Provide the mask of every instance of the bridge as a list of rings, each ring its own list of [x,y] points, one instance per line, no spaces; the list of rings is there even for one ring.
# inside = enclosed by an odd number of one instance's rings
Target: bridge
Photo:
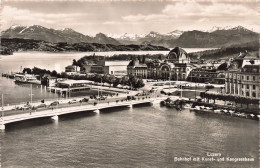
[[[22,114],[18,114],[7,116],[1,117],[0,120],[0,130],[4,130],[6,124],[22,121],[27,120],[33,119],[46,117],[50,117],[54,120],[58,120],[59,116],[61,115],[79,112],[95,111],[93,112],[99,113],[101,109],[106,109],[116,107],[128,107],[132,108],[134,105],[143,104],[150,104],[159,103],[163,100],[165,100],[165,97],[158,97],[156,98],[149,98],[141,100],[132,100],[120,102],[118,102],[102,103],[94,105],[93,104],[81,105],[72,107],[68,107],[52,109],[47,109],[42,111],[34,112],[33,111],[26,113]]]

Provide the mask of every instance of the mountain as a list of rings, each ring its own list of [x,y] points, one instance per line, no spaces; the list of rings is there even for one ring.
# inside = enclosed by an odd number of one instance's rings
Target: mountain
[[[180,46],[185,48],[215,48],[226,47],[232,45],[238,44],[247,43],[258,40],[258,33],[252,31],[245,28],[241,26],[236,26],[238,27],[228,28],[230,27],[222,28],[214,28],[214,31],[210,32],[201,31],[197,30],[189,31],[182,32],[179,37],[175,38],[162,38],[158,40],[158,38],[150,39],[145,40],[147,41],[141,41],[141,44],[149,44],[165,46],[165,47],[172,48],[176,46]]]
[[[216,30],[212,32],[208,32],[196,31],[198,30],[184,32],[172,45],[175,46],[175,45],[179,46],[188,47],[214,47],[218,48],[226,46],[228,46],[236,44],[246,43],[254,41],[257,41],[258,37],[258,33],[252,31],[240,26],[228,29],[222,29]]]
[[[116,40],[101,33],[97,34],[95,37],[91,37],[80,33],[73,30],[74,29],[66,28],[61,30],[57,30],[50,28],[46,28],[42,26],[37,25],[29,26],[25,26],[13,25],[8,29],[4,31],[1,32],[1,37],[4,38],[15,38],[28,39],[41,40],[53,43],[63,42],[74,43],[85,42],[90,43],[111,44],[118,45],[121,43]]]
[[[73,43],[94,43],[105,44],[122,45],[120,44],[128,45],[132,44],[137,45],[148,45],[161,46],[169,48],[173,48],[177,46],[189,48],[219,48],[237,44],[247,43],[258,40],[258,33],[252,31],[245,28],[241,26],[233,27],[214,27],[208,31],[202,31],[198,30],[186,31],[175,30],[165,34],[160,33],[152,31],[147,34],[130,34],[126,33],[122,34],[110,34],[106,35],[102,33],[98,33],[96,36],[92,37],[82,34],[71,29],[67,28],[60,30],[51,29],[36,25],[32,26],[21,26],[15,25],[2,32],[1,38],[14,38],[27,39],[42,40],[47,42],[56,43],[60,42]]]
[[[179,37],[179,36],[184,32],[179,30],[175,30],[171,32],[166,34],[162,34],[154,31],[152,31],[147,34],[127,34],[129,33],[121,34],[108,34],[107,36],[111,37],[123,44],[151,44],[158,45],[166,47],[169,47],[166,41],[175,39]]]

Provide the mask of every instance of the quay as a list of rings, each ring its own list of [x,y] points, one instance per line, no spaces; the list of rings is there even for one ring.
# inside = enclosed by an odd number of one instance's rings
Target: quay
[[[101,109],[104,109],[116,107],[127,107],[131,108],[135,105],[142,104],[153,104],[157,103],[158,105],[163,99],[164,101],[165,97],[159,97],[155,98],[149,98],[141,100],[131,100],[122,102],[118,102],[102,103],[94,105],[94,104],[81,105],[72,107],[56,108],[51,109],[47,109],[43,111],[26,113],[22,114],[18,114],[7,116],[2,116],[0,119],[0,130],[4,130],[6,124],[32,119],[47,117],[51,117],[54,120],[58,120],[58,116],[71,113],[82,112],[93,111],[97,113],[99,113]]]

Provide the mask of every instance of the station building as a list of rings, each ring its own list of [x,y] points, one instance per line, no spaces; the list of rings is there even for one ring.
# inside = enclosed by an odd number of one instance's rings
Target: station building
[[[128,74],[132,74],[135,76],[143,78],[155,79],[170,80],[186,80],[193,66],[190,63],[190,58],[186,52],[182,48],[178,47],[176,47],[170,51],[165,60],[153,60],[149,62],[145,62],[144,60],[139,60],[135,59],[130,62],[127,68]]]

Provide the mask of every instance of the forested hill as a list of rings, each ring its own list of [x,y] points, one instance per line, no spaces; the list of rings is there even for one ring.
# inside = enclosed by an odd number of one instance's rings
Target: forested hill
[[[44,41],[28,39],[19,39],[15,38],[11,39],[2,38],[1,40],[1,44],[2,50],[23,51],[39,51],[60,52],[73,52],[77,51],[82,52],[89,52],[110,51],[168,51],[169,49],[164,47],[151,45],[150,44],[146,45],[116,45],[110,44],[88,43],[83,42],[79,43],[65,43],[67,42],[52,43]]]
[[[200,59],[210,60],[214,60],[222,58],[230,58],[238,56],[241,53],[239,52],[243,52],[247,51],[251,55],[255,57],[259,57],[259,51],[258,53],[259,47],[259,43],[258,41],[254,41],[254,42],[240,44],[236,45],[232,45],[228,47],[224,47],[219,49],[202,51],[200,52],[191,53],[190,56],[194,58],[196,57]]]

